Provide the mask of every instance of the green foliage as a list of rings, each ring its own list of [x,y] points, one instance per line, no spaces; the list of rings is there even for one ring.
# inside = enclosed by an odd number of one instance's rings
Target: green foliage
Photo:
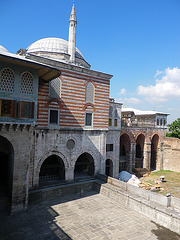
[[[179,138],[180,140],[180,118],[178,118],[178,119],[174,121],[170,124],[168,125],[170,133],[167,133],[166,136],[168,137],[172,137]]]

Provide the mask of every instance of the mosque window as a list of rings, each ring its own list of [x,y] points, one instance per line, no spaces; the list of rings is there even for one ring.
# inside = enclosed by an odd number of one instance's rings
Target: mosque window
[[[20,93],[23,94],[32,95],[33,93],[33,77],[31,73],[27,71],[25,73],[24,71],[21,75],[21,84]]]
[[[54,110],[50,109],[49,116],[49,123],[54,125],[58,125],[59,119],[59,111],[58,110]]]
[[[157,125],[159,125],[159,119],[157,119]]]
[[[160,119],[160,124],[162,127],[162,119]]]
[[[50,88],[49,92],[49,96],[52,98],[60,99],[61,83],[60,79],[58,78],[54,78],[56,79],[51,80],[49,84],[49,90]]]
[[[113,151],[113,144],[106,144],[106,151]]]
[[[85,126],[92,126],[92,113],[86,113],[85,118]]]
[[[164,125],[166,125],[166,120],[164,118]]]
[[[117,126],[117,119],[114,119],[114,126]]]
[[[13,71],[9,68],[5,68],[1,70],[0,77],[0,91],[9,92],[14,92],[14,87],[15,75]]]
[[[112,126],[112,120],[113,119],[109,118],[109,124],[107,125]]]
[[[90,82],[86,84],[85,95],[85,100],[86,102],[90,102],[93,103],[94,101],[94,85]]]
[[[0,117],[16,117],[16,110],[17,102],[18,101],[14,100],[0,99]]]
[[[18,112],[18,117],[20,118],[24,118],[28,119],[30,118],[34,118],[34,102],[19,101]]]

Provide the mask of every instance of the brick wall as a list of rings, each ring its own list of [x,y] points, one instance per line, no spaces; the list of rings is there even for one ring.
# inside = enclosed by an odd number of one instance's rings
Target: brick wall
[[[49,99],[49,83],[40,81],[39,83],[38,106],[38,111],[37,122],[41,127],[48,126],[48,112],[50,108],[53,109],[60,110],[60,115],[59,126],[62,128],[84,128],[85,111],[89,111],[93,113],[93,128],[98,129],[108,129],[109,107],[109,88],[110,80],[102,77],[98,77],[86,74],[81,73],[77,73],[73,71],[61,70],[61,78],[60,76],[61,84],[61,99]],[[90,81],[94,86],[94,102],[92,103],[85,102],[85,90],[86,84]]]

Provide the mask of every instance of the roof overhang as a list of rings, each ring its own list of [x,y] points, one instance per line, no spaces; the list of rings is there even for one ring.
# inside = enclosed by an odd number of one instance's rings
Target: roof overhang
[[[61,75],[61,71],[57,69],[52,67],[45,64],[42,64],[37,62],[18,55],[13,54],[9,53],[0,53],[0,60],[6,62],[8,62],[13,64],[17,64],[23,66],[30,67],[35,69],[38,70],[39,74],[39,78],[40,78],[45,81],[49,81],[58,77]]]

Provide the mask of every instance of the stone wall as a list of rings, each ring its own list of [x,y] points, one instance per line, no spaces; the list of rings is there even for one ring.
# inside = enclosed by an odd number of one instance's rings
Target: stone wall
[[[180,171],[180,139],[175,138],[171,138],[169,137],[164,139],[163,159],[163,169],[166,170],[170,170],[178,172]]]
[[[8,207],[8,211],[13,213],[27,208],[28,200],[28,186],[29,170],[29,166],[30,156],[32,145],[32,138],[33,134],[31,129],[27,128],[27,126],[9,125],[4,125],[0,132],[0,137],[3,139],[1,144],[4,145],[4,149],[0,150],[2,152],[6,152],[6,148],[10,145],[12,149],[11,153],[9,155],[12,161],[9,161],[8,172],[11,172],[11,174],[7,173],[8,175],[8,183],[12,179],[12,183],[8,184],[9,200]]]
[[[34,187],[39,185],[39,173],[42,165],[45,160],[51,155],[55,155],[62,159],[64,163],[65,169],[65,180],[70,181],[74,180],[74,172],[75,164],[79,156],[84,153],[87,153],[91,155],[94,161],[94,166],[95,170],[94,174],[103,173],[104,175],[105,169],[106,151],[105,147],[106,139],[106,132],[100,131],[72,131],[74,130],[69,131],[63,130],[65,131],[53,130],[36,130],[34,133],[34,144],[32,156],[31,160],[30,173],[30,179],[29,184],[30,188]],[[68,140],[73,140],[75,144],[73,148],[69,149],[67,145]]]

